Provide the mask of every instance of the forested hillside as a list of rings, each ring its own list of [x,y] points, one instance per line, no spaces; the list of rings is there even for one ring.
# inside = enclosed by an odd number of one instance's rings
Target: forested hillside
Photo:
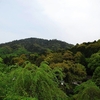
[[[30,38],[26,39],[13,41],[8,43],[0,44],[0,100],[100,100],[100,40],[92,42],[84,43],[75,45],[69,44],[68,43],[57,40],[47,40],[35,38]]]
[[[29,38],[25,39],[17,40],[14,41],[2,44],[0,44],[0,48],[4,47],[3,48],[2,50],[5,50],[5,54],[7,49],[9,50],[8,53],[12,52],[21,48],[23,48],[23,49],[28,51],[29,52],[34,53],[34,52],[38,53],[42,53],[50,51],[55,51],[67,49],[71,48],[73,45],[71,44],[69,44],[65,42],[63,42],[59,40],[53,39],[54,40],[50,40],[35,38]]]

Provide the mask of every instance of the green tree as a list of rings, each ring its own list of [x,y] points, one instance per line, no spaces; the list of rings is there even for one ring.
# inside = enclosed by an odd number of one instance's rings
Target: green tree
[[[3,63],[3,60],[0,56],[0,63]]]
[[[51,53],[48,55],[47,56],[45,59],[45,61],[49,62],[50,63],[54,63],[63,62],[62,54],[60,53]]]
[[[8,66],[5,64],[4,63],[2,58],[0,56],[0,72],[6,72],[6,70]]]
[[[75,91],[76,95],[74,95],[74,98],[73,96],[74,100],[100,100],[100,90],[95,84],[95,83],[90,80],[88,81],[83,83],[75,88]]]
[[[92,73],[93,75],[93,73],[98,66],[100,66],[100,52],[92,54],[90,58],[88,60],[88,67]]]
[[[9,76],[9,82],[11,83],[10,86],[10,93],[8,92],[9,95],[13,97],[12,98],[17,95],[22,96],[36,98],[38,98],[38,100],[67,100],[67,96],[63,91],[58,88],[58,84],[56,78],[54,74],[48,65],[44,62],[45,63],[41,63],[40,67],[38,67],[30,63],[27,63],[24,68],[20,67],[14,70],[12,70]]]
[[[74,57],[72,52],[68,50],[63,54],[63,59],[66,60],[74,60]]]
[[[83,66],[83,65],[78,63],[74,63],[70,61],[65,61],[67,62],[59,63],[54,63],[50,64],[50,67],[54,69],[55,68],[59,68],[57,69],[61,68],[64,75],[64,78],[65,82],[70,83],[74,82],[75,81],[82,81],[86,78],[86,74],[87,75],[85,66]]]
[[[0,71],[0,100],[4,100],[4,99],[6,95],[7,91],[9,91],[8,87],[8,83],[7,78],[8,80],[8,74],[6,72],[6,74]]]
[[[75,62],[78,63],[85,64],[85,59],[84,55],[80,52],[78,51],[74,56]]]
[[[100,67],[97,67],[94,72],[92,78],[92,79],[96,84],[96,85],[100,87]]]

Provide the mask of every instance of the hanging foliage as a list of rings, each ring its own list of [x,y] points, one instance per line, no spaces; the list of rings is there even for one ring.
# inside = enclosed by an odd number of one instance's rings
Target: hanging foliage
[[[28,63],[24,68],[20,67],[12,71],[11,72],[9,76],[10,80],[8,80],[12,83],[11,94],[13,93],[15,95],[23,96],[27,97],[38,98],[38,100],[67,100],[67,96],[63,91],[58,88],[58,84],[56,80],[55,81],[55,76],[51,69],[49,68],[47,64],[43,63],[42,63],[40,67],[38,67],[30,63]],[[31,66],[31,70],[30,68]]]

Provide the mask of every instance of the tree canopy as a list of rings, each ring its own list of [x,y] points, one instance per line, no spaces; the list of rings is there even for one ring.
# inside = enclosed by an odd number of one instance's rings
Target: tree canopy
[[[8,43],[0,44],[0,100],[100,100],[100,40],[92,42],[77,44],[74,46],[65,42],[64,42],[57,40],[47,40],[34,38],[31,38],[27,39],[13,41]]]

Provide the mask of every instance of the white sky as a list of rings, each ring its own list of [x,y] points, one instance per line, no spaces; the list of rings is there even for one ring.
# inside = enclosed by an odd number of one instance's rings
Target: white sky
[[[8,42],[14,40],[16,40],[33,37],[48,39],[56,39],[68,42],[74,44],[79,43],[92,41],[100,39],[100,27],[99,29],[100,23],[100,0],[0,0],[0,43]]]

